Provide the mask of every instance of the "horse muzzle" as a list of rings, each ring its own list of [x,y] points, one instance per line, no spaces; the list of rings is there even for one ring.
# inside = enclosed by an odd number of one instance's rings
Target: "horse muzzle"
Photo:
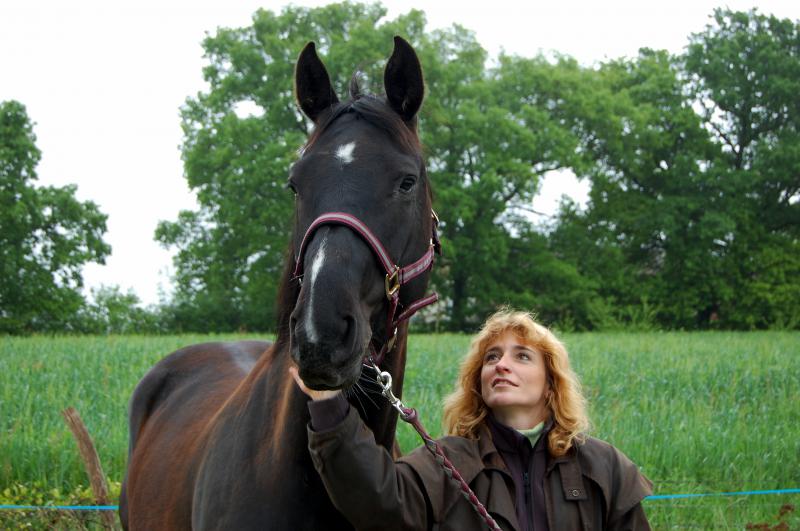
[[[369,339],[369,323],[360,323],[355,316],[330,316],[324,320],[302,319],[302,312],[295,312],[300,314],[299,318],[292,314],[291,323],[291,355],[298,367],[300,375],[308,387],[315,389],[335,389],[351,387],[358,379],[361,372],[362,360],[368,347]]]

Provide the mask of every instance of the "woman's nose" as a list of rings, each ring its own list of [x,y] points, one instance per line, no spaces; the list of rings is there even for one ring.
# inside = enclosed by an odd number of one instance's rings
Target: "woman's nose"
[[[498,361],[495,366],[496,371],[499,372],[507,372],[510,370],[506,361],[506,357],[504,354]]]

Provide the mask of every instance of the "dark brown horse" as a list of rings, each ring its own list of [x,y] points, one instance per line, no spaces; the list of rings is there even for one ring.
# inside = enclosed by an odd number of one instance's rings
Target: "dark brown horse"
[[[310,234],[302,257],[296,257],[307,229],[324,212],[345,212],[358,218],[380,239],[389,254],[400,266],[414,262],[429,249],[433,227],[430,190],[416,130],[416,115],[423,98],[423,80],[418,58],[407,42],[395,37],[395,48],[384,73],[386,99],[360,94],[356,83],[351,83],[349,100],[339,102],[312,42],[301,52],[296,69],[296,93],[301,110],[315,123],[315,129],[290,172],[289,185],[296,195],[295,224],[282,283],[277,339],[273,345],[262,342],[210,343],[188,347],[169,355],[151,369],[137,386],[130,403],[130,442],[128,466],[120,501],[120,516],[125,529],[155,530],[206,529],[351,529],[330,502],[311,461],[307,447],[308,402],[287,372],[291,364],[296,364],[304,381],[313,388],[344,388],[380,444],[390,450],[394,441],[397,415],[380,396],[358,395],[358,380],[373,379],[372,371],[361,367],[371,341],[391,337],[385,320],[388,309],[384,273],[373,249],[349,226],[324,224]],[[405,361],[407,326],[401,323],[395,344],[380,364],[393,375],[395,395],[401,394]],[[399,304],[406,308],[425,293],[427,271],[402,287]],[[291,274],[298,259],[302,265],[302,283]]]

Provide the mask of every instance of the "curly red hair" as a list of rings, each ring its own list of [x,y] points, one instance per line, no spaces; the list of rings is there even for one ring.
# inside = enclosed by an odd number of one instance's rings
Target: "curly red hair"
[[[548,435],[548,449],[552,456],[563,456],[573,445],[575,440],[581,440],[589,425],[586,409],[586,404],[578,377],[571,368],[568,354],[564,346],[549,329],[536,322],[530,313],[503,309],[488,318],[480,331],[473,339],[468,353],[462,361],[455,391],[445,399],[443,418],[444,429],[447,434],[477,439],[480,427],[489,411],[481,396],[480,376],[486,348],[497,338],[506,332],[511,332],[525,344],[541,353],[545,363],[550,391],[546,402],[554,423]]]

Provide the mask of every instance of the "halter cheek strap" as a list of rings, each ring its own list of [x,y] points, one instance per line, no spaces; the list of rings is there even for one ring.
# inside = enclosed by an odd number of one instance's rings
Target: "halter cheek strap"
[[[361,237],[373,251],[386,274],[384,280],[385,293],[389,303],[386,327],[387,338],[385,343],[377,350],[373,340],[370,344],[370,355],[375,363],[380,363],[384,355],[393,348],[396,338],[397,326],[403,321],[408,319],[420,309],[438,300],[438,295],[434,293],[417,300],[402,309],[399,300],[401,287],[432,268],[435,253],[441,254],[441,246],[438,236],[437,228],[439,221],[437,215],[432,211],[433,225],[429,248],[418,260],[403,267],[396,265],[385,248],[368,226],[355,216],[342,212],[330,212],[321,215],[312,222],[305,233],[295,260],[293,280],[302,279],[303,261],[307,246],[316,230],[321,226],[334,224],[348,227]],[[403,310],[396,316],[399,309]]]

